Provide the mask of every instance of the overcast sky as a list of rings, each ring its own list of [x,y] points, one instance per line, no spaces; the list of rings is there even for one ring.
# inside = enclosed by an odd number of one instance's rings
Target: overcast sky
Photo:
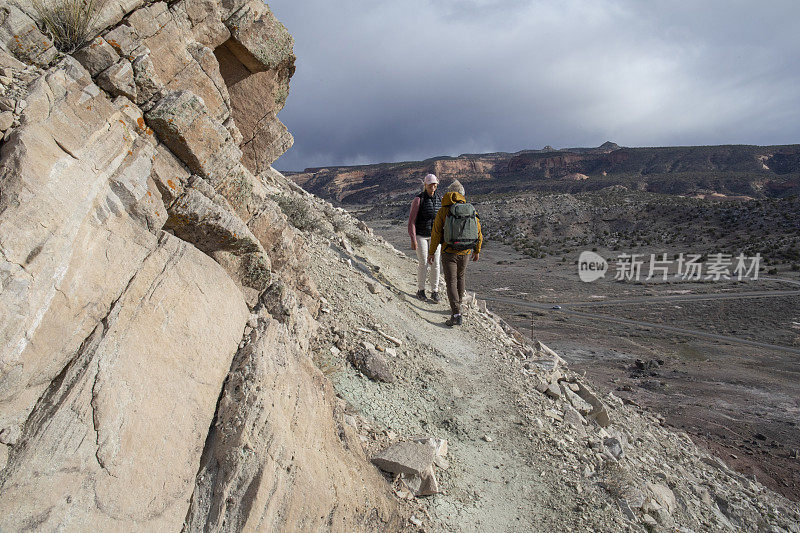
[[[656,146],[714,144],[800,144],[800,1],[796,0],[666,0],[662,1],[614,0],[272,0],[268,5],[295,38],[296,67],[285,109],[278,115],[295,137],[295,146],[274,164],[279,170],[301,170],[307,167],[425,159],[432,156],[556,147],[598,146],[608,139],[624,146]]]

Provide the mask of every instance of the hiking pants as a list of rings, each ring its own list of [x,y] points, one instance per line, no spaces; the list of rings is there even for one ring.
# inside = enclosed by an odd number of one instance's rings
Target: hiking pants
[[[427,262],[431,237],[424,237],[416,235],[416,239],[417,247],[416,252],[418,260],[418,291],[425,290],[425,283],[428,276],[428,271],[430,271],[430,278],[431,290],[435,292],[438,291],[440,272],[440,262],[441,246],[437,247],[432,265],[428,265]]]
[[[441,255],[447,291],[447,294],[453,316],[461,313],[461,301],[465,293],[465,272],[469,254],[460,255],[443,252]]]

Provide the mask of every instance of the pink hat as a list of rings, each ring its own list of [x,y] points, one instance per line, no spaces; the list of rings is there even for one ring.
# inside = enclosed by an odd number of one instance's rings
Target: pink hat
[[[424,185],[434,184],[438,184],[438,180],[436,176],[433,174],[427,174],[424,179]]]

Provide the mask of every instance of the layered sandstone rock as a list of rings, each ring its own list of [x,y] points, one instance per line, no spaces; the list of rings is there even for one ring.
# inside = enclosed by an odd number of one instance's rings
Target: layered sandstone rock
[[[0,4],[0,40],[3,44],[3,48],[22,61],[40,66],[48,65],[56,57],[57,52],[51,40],[40,31],[32,17],[17,5],[3,0]]]
[[[343,530],[399,527],[397,511],[382,477],[365,460],[355,437],[339,428],[340,409],[330,385],[310,361],[307,344],[315,332],[319,293],[304,272],[306,242],[272,197],[290,192],[290,184],[268,165],[291,145],[291,137],[274,115],[283,105],[294,66],[291,37],[260,1],[181,0],[173,3],[116,0],[104,3],[94,38],[73,56],[58,56],[51,42],[36,27],[32,10],[0,2],[0,65],[15,77],[0,102],[10,119],[0,151],[0,529],[93,530],[217,530],[238,527],[319,529],[334,524]]]
[[[231,280],[211,259],[181,240],[163,233],[160,243],[150,253],[111,310],[83,342],[66,367],[47,386],[11,448],[9,463],[2,475],[3,491],[0,509],[4,529],[17,530],[30,521],[45,529],[97,530],[132,529],[179,530],[193,487],[199,456],[215,411],[216,400],[249,313]]]

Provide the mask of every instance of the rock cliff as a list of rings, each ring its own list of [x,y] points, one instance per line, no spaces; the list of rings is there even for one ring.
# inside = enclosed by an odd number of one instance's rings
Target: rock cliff
[[[60,54],[35,22],[39,14],[27,3],[0,2],[3,134],[0,169],[0,530],[207,530],[304,528],[375,529],[392,526],[399,518],[384,480],[340,434],[334,414],[341,409],[331,388],[308,356],[308,345],[317,328],[318,292],[304,272],[307,242],[288,221],[273,197],[289,186],[269,165],[292,144],[292,137],[276,117],[285,100],[295,61],[292,37],[260,0],[182,0],[168,3],[125,0],[105,3],[96,23],[97,36],[71,56]]]

